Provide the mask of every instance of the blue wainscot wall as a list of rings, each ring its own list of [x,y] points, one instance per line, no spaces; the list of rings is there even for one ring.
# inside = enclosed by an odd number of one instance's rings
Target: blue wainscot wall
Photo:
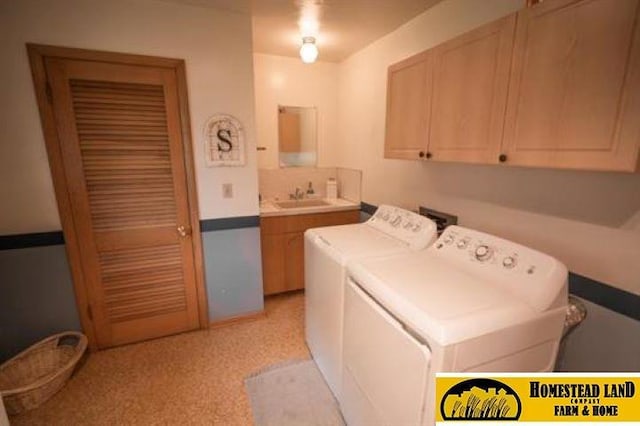
[[[205,221],[201,224],[209,314],[209,320],[213,322],[228,318],[259,312],[263,310],[263,299],[262,274],[259,217],[248,217]]]
[[[54,334],[65,330],[81,330],[75,302],[73,286],[64,245],[50,245],[0,250],[0,362],[48,335]]]
[[[0,237],[0,362],[47,335],[69,329],[80,330],[72,283],[63,243],[62,233],[50,233]],[[556,366],[559,371],[640,371],[640,297],[572,273],[569,279],[571,292],[585,301],[588,310],[587,319],[566,338]],[[261,268],[259,217],[249,217],[207,220],[201,222],[210,322],[257,312],[263,309],[262,275]],[[365,220],[375,212],[376,206],[363,203],[361,221]]]
[[[602,371],[625,372],[640,372],[640,296],[623,291],[579,275],[569,273],[569,290],[583,301],[587,310],[587,315],[584,321],[565,338],[556,365],[558,371],[573,371],[598,372]]]
[[[0,363],[39,340],[52,334],[67,330],[81,330],[69,265],[61,232],[0,237]],[[262,311],[263,300],[259,216],[206,220],[201,222],[209,316],[210,322]]]

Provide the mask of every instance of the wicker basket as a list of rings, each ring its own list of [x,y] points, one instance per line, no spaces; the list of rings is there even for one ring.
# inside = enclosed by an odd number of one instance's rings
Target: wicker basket
[[[55,394],[68,380],[87,347],[87,337],[81,333],[75,332],[64,332],[47,338],[35,344],[9,360],[0,366],[0,392],[8,413],[14,415],[39,406]]]

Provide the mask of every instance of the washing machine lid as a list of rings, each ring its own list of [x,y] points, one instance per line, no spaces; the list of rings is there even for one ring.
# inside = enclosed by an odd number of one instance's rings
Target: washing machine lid
[[[421,251],[402,256],[391,256],[357,260],[348,264],[348,273],[352,280],[375,299],[386,309],[428,341],[434,341],[441,345],[448,345],[492,332],[541,315],[523,301],[504,289],[469,273],[433,255],[428,251]]]
[[[344,265],[349,259],[382,255],[390,255],[394,253],[404,253],[412,251],[422,250],[430,246],[437,237],[437,228],[435,223],[429,219],[416,213],[398,207],[387,205],[380,205],[373,216],[366,223],[308,229],[305,234],[306,240],[324,249]]]
[[[407,244],[380,231],[368,225],[363,223],[309,229],[305,233],[305,238],[322,249],[330,252],[341,264],[345,265],[349,260],[364,257],[409,253],[410,250]]]

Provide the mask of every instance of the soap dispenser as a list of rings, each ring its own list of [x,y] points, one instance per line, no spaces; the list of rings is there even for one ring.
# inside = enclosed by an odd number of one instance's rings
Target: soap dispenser
[[[337,182],[335,178],[330,178],[327,180],[326,187],[326,198],[329,199],[338,199]]]

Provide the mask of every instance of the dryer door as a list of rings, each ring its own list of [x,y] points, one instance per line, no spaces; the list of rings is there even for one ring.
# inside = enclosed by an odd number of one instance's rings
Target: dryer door
[[[344,347],[341,406],[345,420],[350,426],[395,425],[421,425],[423,420],[428,371],[431,355],[429,348],[407,332],[400,323],[380,306],[353,281],[349,279],[345,291]]]

